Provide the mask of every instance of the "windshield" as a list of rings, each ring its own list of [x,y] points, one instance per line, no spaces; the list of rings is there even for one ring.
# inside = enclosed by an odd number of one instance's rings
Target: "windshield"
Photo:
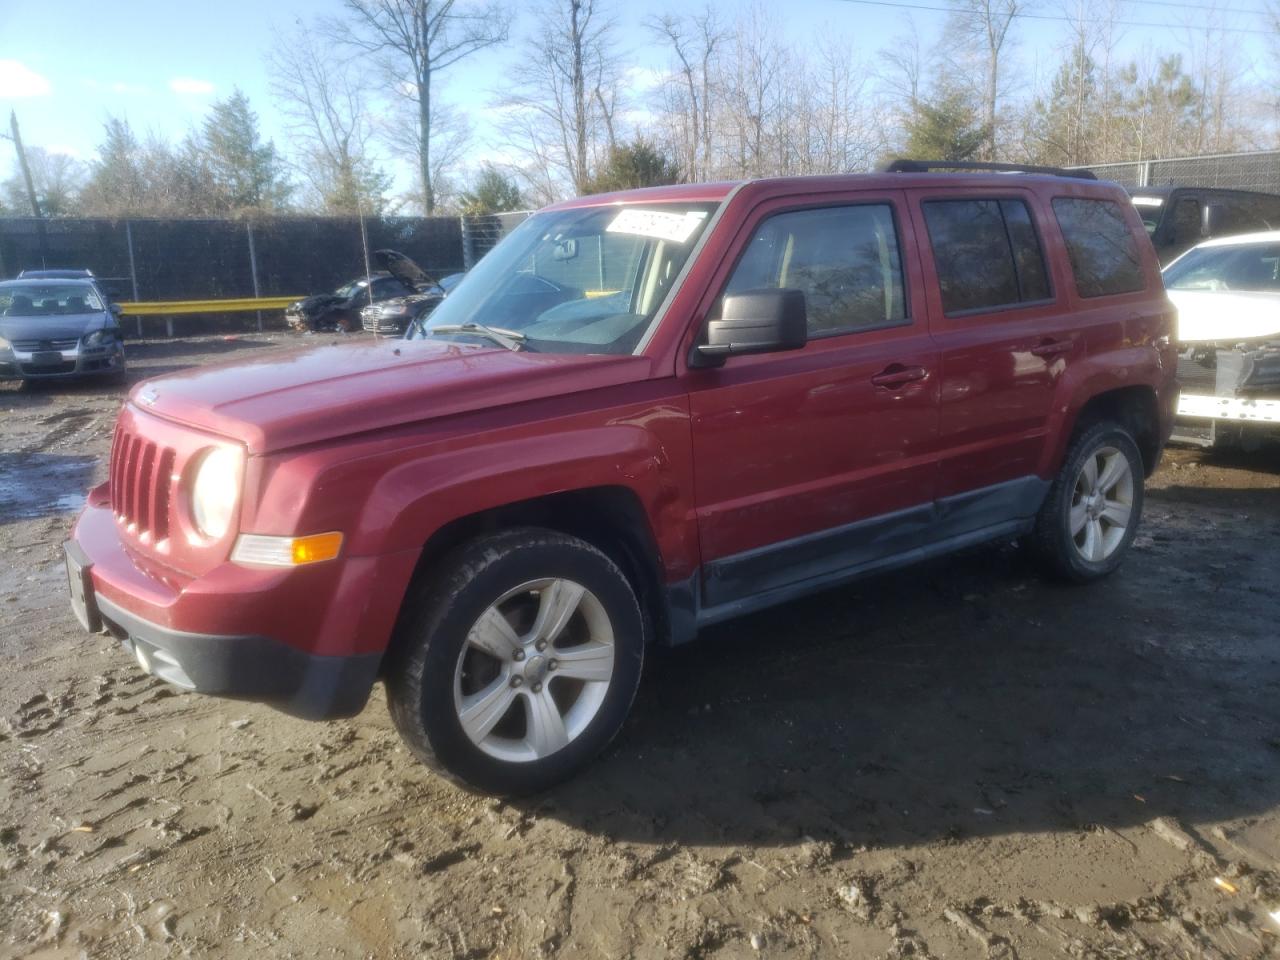
[[[335,291],[335,295],[345,299],[349,299],[366,287],[368,280],[361,278],[349,282]]]
[[[1152,234],[1158,226],[1163,208],[1163,198],[1155,196],[1139,196],[1131,197],[1132,202],[1140,215],[1147,233]]]
[[[1205,247],[1192,250],[1169,266],[1163,273],[1166,289],[1258,292],[1280,292],[1280,243]]]
[[[0,315],[8,317],[26,317],[83,314],[103,311],[104,307],[94,288],[87,284],[49,284],[31,283],[0,286]]]
[[[638,345],[715,208],[713,204],[612,205],[540,213],[527,220],[480,261],[425,320],[425,331],[415,326],[408,333],[412,340],[441,327],[440,336],[483,341],[484,336],[456,328],[469,323],[520,334],[523,349],[546,352],[628,354]]]

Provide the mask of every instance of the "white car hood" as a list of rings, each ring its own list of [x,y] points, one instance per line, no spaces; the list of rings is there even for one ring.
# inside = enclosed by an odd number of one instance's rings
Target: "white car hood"
[[[1208,342],[1235,342],[1270,337],[1280,338],[1280,293],[1168,290],[1168,297],[1178,309],[1177,341],[1181,343]]]

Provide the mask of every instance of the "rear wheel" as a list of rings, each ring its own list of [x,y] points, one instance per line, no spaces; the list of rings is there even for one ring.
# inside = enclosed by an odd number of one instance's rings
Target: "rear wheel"
[[[423,761],[465,785],[483,791],[510,795],[534,792],[569,777],[598,754],[618,732],[632,703],[640,678],[644,644],[644,622],[631,583],[609,558],[587,542],[551,531],[524,529],[478,539],[458,550],[437,571],[407,617],[397,643],[400,652],[387,681],[391,716],[404,740]]]
[[[1130,433],[1116,422],[1105,421],[1094,424],[1076,437],[1040,511],[1030,543],[1052,573],[1082,583],[1109,574],[1120,565],[1133,540],[1141,515],[1144,494],[1142,457]]]

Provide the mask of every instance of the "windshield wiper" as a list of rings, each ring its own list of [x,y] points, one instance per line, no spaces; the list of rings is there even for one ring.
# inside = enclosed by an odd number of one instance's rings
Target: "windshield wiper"
[[[434,334],[463,333],[480,335],[512,351],[520,351],[527,338],[523,333],[503,328],[497,328],[474,322],[468,322],[461,324],[449,324],[430,327],[419,327],[427,334]]]

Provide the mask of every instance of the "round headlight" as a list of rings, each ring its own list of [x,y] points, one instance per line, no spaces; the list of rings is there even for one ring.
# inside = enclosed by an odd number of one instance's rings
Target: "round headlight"
[[[230,527],[239,494],[241,466],[241,457],[235,449],[227,447],[218,447],[205,454],[198,467],[191,493],[191,505],[193,518],[200,533],[209,538],[218,539],[224,536]]]

